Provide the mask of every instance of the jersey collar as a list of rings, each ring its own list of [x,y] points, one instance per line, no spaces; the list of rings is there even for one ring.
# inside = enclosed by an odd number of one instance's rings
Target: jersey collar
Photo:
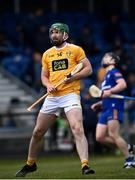
[[[65,48],[66,46],[67,48],[68,43],[66,42],[64,42],[62,46],[62,47],[59,48],[55,46],[53,47],[57,50],[61,50]]]

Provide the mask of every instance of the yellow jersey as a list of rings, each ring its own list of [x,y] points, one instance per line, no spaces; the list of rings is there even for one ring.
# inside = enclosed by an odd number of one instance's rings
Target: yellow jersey
[[[46,51],[44,53],[42,57],[42,68],[45,70],[49,70],[49,80],[52,84],[56,86],[59,82],[63,80],[75,67],[80,61],[86,57],[84,50],[79,46],[73,44],[67,43],[66,44],[63,48],[60,48],[58,49],[54,46]],[[65,84],[63,83],[59,86],[58,87],[56,92],[50,93],[50,96],[60,96],[68,94],[73,92],[77,94],[80,94],[80,80],[77,80],[70,83]]]

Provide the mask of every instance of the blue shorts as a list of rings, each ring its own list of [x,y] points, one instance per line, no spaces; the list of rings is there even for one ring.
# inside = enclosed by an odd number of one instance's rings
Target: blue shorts
[[[121,122],[122,124],[123,118],[123,111],[122,111],[115,109],[109,108],[111,109],[105,110],[101,113],[101,114],[99,118],[98,123],[102,124],[106,124],[104,125],[108,124],[108,121],[111,120],[118,120],[120,124]]]

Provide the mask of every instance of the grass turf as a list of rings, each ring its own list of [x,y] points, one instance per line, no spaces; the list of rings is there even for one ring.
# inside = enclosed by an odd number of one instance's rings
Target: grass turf
[[[123,162],[123,157],[119,156],[113,156],[115,157],[109,156],[97,156],[91,157],[90,163],[92,167],[96,172],[95,174],[85,175],[81,175],[79,158],[75,155],[70,155],[70,154],[66,156],[58,156],[40,157],[38,161],[37,160],[38,169],[37,171],[29,174],[24,178],[29,179],[134,179],[135,177],[135,168],[129,169],[123,169],[123,165],[124,161]],[[25,160],[19,159],[12,159],[14,158],[8,159],[4,159],[0,160],[0,179],[15,179],[15,174],[24,164]]]

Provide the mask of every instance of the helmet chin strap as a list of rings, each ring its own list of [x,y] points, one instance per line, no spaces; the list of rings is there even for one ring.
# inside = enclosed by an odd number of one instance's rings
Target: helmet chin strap
[[[68,38],[67,32],[66,34],[64,31],[63,36],[63,41],[66,41]]]
[[[112,65],[115,66],[115,64],[114,63],[110,63],[108,64],[102,64],[102,67],[105,68],[106,68]]]

